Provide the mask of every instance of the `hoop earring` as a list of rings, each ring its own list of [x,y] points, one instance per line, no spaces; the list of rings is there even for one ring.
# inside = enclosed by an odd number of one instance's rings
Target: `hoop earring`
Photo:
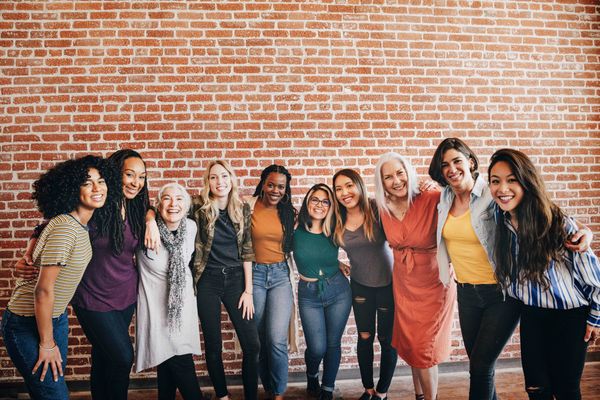
[[[288,204],[290,199],[290,195],[289,197],[288,193],[285,193],[282,197],[280,201],[283,204]]]

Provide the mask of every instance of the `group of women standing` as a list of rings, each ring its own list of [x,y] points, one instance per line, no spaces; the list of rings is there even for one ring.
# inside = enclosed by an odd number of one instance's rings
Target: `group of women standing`
[[[245,201],[239,196],[236,174],[225,160],[208,163],[200,196],[191,196],[177,183],[159,189],[155,210],[149,208],[145,166],[138,153],[122,149],[109,158],[106,165],[122,172],[122,188],[109,187],[106,201],[94,203],[78,230],[90,221],[91,261],[86,269],[89,250],[76,250],[80,262],[45,256],[57,216],[70,223],[66,215],[76,215],[85,197],[66,208],[46,212],[44,196],[35,197],[46,218],[53,218],[41,233],[32,258],[33,268],[19,268],[21,276],[2,321],[5,343],[33,398],[68,398],[62,376],[57,384],[44,375],[48,364],[58,379],[66,361],[66,337],[49,334],[50,317],[63,316],[69,299],[92,346],[92,398],[125,399],[134,352],[129,337],[129,325],[137,302],[136,371],[156,366],[160,399],[174,399],[177,388],[185,399],[201,399],[192,354],[200,354],[198,319],[202,328],[207,369],[218,398],[229,399],[222,357],[221,303],[227,310],[243,354],[242,373],[245,399],[256,399],[259,375],[266,392],[275,399],[282,399],[288,385],[288,352],[297,347],[296,301],[306,344],[305,357],[308,395],[331,400],[341,359],[341,340],[352,307],[358,332],[357,354],[364,392],[359,400],[385,400],[399,356],[411,366],[416,400],[437,398],[438,365],[448,357],[454,302],[458,298],[460,325],[470,364],[470,399],[495,399],[494,363],[522,315],[521,343],[527,390],[530,398],[543,399],[567,392],[576,399],[586,346],[580,342],[560,351],[558,364],[545,354],[540,334],[549,329],[555,337],[580,338],[583,343],[597,335],[600,324],[600,265],[588,247],[592,236],[572,223],[549,199],[529,158],[514,150],[500,150],[491,159],[489,187],[477,172],[478,159],[464,142],[453,138],[444,140],[435,151],[428,173],[443,189],[420,189],[416,173],[408,159],[394,152],[382,155],[375,168],[375,197],[371,199],[358,172],[343,168],[333,176],[332,187],[322,183],[310,187],[297,214],[292,204],[291,175],[284,166],[272,165],[263,170],[253,197]],[[66,292],[52,315],[32,305],[43,301],[48,272],[54,277],[72,269],[84,275],[70,279],[71,292]],[[13,319],[27,318],[33,347],[24,359]],[[377,386],[373,374],[375,333],[382,349]],[[87,167],[87,181],[111,175],[99,167]],[[556,314],[565,321],[576,321],[575,328],[553,322]],[[339,248],[346,252],[350,265],[340,262]],[[30,371],[44,364],[41,377]],[[61,394],[45,394],[61,384]],[[296,298],[294,269],[299,276]],[[529,248],[525,255],[517,250],[523,245]],[[69,168],[56,166],[63,174]],[[551,300],[541,294],[551,291]],[[74,254],[67,248],[57,252]]]

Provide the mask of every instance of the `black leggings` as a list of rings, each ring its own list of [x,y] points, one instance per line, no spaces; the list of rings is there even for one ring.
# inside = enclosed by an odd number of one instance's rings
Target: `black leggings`
[[[394,303],[392,285],[381,287],[368,287],[351,280],[353,310],[358,333],[357,353],[362,383],[366,389],[374,388],[373,371],[374,352],[373,347],[377,319],[377,335],[381,348],[380,375],[376,390],[379,393],[387,393],[395,370],[397,359],[397,352],[391,345],[394,314]],[[363,338],[362,334],[369,334],[369,338]]]
[[[580,381],[583,370],[588,343],[584,341],[589,306],[568,310],[546,309],[522,305],[520,333],[522,363],[524,372],[526,389],[530,399],[549,400],[555,398],[559,400],[581,400]]]
[[[157,366],[157,374],[158,400],[174,400],[176,397],[176,392],[178,388],[184,400],[202,400],[202,394],[197,378],[192,354],[183,354],[174,356],[166,360]]]

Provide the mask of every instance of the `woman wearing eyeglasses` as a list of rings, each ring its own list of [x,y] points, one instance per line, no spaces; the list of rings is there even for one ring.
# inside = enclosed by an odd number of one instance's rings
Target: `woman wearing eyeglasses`
[[[340,263],[338,259],[338,247],[332,240],[337,207],[332,190],[326,184],[316,184],[309,190],[303,201],[298,219],[298,226],[294,233],[293,252],[300,278],[298,286],[298,300],[300,317],[306,342],[305,360],[307,371],[307,391],[310,395],[324,400],[332,399],[336,376],[338,371],[341,357],[341,339],[351,308],[351,290],[348,280],[340,271]],[[323,370],[322,383],[319,387],[319,365],[323,360]]]

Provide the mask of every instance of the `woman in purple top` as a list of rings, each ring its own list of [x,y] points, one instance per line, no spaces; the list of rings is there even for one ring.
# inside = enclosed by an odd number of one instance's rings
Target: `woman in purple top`
[[[123,195],[113,208],[105,207],[100,212],[108,214],[101,220],[108,221],[102,226],[95,226],[90,229],[93,255],[80,284],[71,302],[81,326],[92,346],[91,357],[91,391],[93,399],[102,400],[127,399],[129,376],[133,362],[133,349],[128,329],[136,306],[138,275],[134,260],[134,254],[144,237],[145,223],[145,214],[149,206],[148,190],[146,184],[146,169],[144,161],[138,153],[129,149],[123,149],[112,154],[108,159],[121,170]],[[25,257],[17,266],[17,275],[23,276],[37,272],[23,266],[29,257]]]

